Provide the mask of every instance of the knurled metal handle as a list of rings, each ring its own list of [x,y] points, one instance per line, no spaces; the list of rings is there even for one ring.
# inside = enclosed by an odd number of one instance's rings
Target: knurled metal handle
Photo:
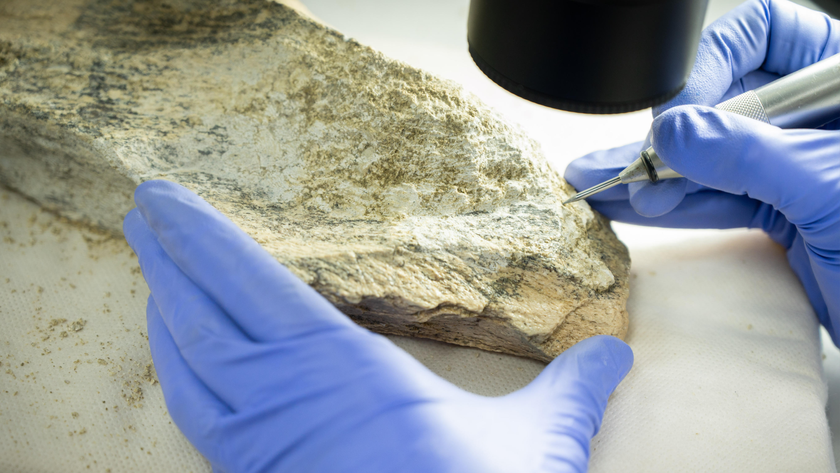
[[[769,124],[771,123],[766,114],[765,109],[756,93],[752,91],[744,93],[718,104],[715,108],[721,110],[737,114]]]

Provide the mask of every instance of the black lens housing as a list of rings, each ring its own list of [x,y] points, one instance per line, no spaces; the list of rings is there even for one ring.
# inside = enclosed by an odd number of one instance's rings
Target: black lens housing
[[[492,80],[515,95],[549,107],[575,112],[604,114],[629,112],[661,104],[677,95],[683,88],[693,66],[708,0],[471,0],[468,27],[469,51],[478,67]]]

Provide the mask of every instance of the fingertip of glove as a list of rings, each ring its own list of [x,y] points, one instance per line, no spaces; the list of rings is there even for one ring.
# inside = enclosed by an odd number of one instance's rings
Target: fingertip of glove
[[[623,341],[615,337],[610,337],[613,342],[611,349],[618,372],[618,379],[623,380],[632,368],[634,361],[634,354],[630,346]]]
[[[668,213],[678,206],[682,201],[685,195],[687,183],[686,179],[670,179],[653,184],[647,182],[633,183],[629,184],[628,188],[629,194],[629,201],[634,210],[641,216],[651,218],[661,216]]]
[[[586,340],[591,340],[591,343],[595,343],[599,344],[606,355],[608,355],[619,381],[623,379],[631,369],[634,362],[634,355],[632,350],[627,343],[616,337],[607,335],[599,335]]]
[[[161,180],[152,180],[141,183],[136,189],[134,195],[134,199],[137,206],[142,212],[153,202],[157,199],[171,197],[184,192],[190,192],[184,187],[171,181]]]
[[[606,335],[598,335],[580,341],[565,352],[556,359],[558,367],[563,366],[565,362],[574,361],[581,373],[589,373],[589,379],[601,379],[601,383],[617,383],[626,376],[633,364],[634,359],[633,352],[627,344],[614,336]]]
[[[697,105],[683,105],[667,110],[654,119],[652,126],[652,139],[653,145],[661,159],[667,164],[672,167],[683,162],[695,161],[693,153],[705,151],[699,145],[716,139],[727,138],[731,132],[733,115],[715,108]]]
[[[134,208],[127,213],[123,222],[123,233],[129,245],[134,249],[138,233],[141,228],[146,225],[146,222],[138,209]]]
[[[185,187],[173,182],[162,180],[153,180],[142,183],[135,191],[135,202],[139,211],[151,229],[160,237],[167,232],[174,231],[179,234],[183,231],[189,231],[191,226],[197,225],[196,220],[207,214],[214,214],[214,209],[196,194]]]
[[[688,124],[692,122],[696,114],[696,107],[689,105],[680,105],[664,111],[655,118],[651,126],[652,136],[652,143],[660,156],[667,155],[667,151],[673,146],[675,142],[674,138],[678,137],[680,131],[685,129]]]
[[[134,193],[135,199],[143,199],[161,190],[164,190],[172,186],[179,186],[169,181],[158,179],[143,182],[137,186]]]
[[[647,218],[653,218],[660,217],[670,212],[675,209],[679,202],[674,202],[667,200],[658,200],[655,198],[634,198],[634,194],[631,194],[630,203],[634,210],[641,216]]]

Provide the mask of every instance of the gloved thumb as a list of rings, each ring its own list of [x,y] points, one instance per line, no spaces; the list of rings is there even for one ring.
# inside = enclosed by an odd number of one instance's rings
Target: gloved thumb
[[[631,349],[626,343],[615,337],[603,335],[599,335],[581,341],[564,352],[547,366],[534,381],[524,389],[538,391],[553,398],[553,402],[572,402],[583,410],[592,410],[591,414],[597,414],[597,424],[600,424],[600,419],[609,397],[632,366],[634,357]]]
[[[826,213],[817,203],[833,200],[807,197],[831,195],[837,182],[840,133],[826,130],[783,130],[771,125],[735,114],[707,107],[690,105],[672,108],[658,116],[653,123],[653,145],[657,153],[668,166],[691,180],[715,189],[734,194],[744,194],[771,205],[782,212],[794,224],[808,224]]]
[[[633,365],[633,353],[629,346],[617,338],[609,336],[595,336],[579,342],[550,363],[534,381],[517,393],[525,397],[524,401],[537,410],[549,424],[548,428],[554,437],[552,451],[561,452],[568,458],[572,457],[585,463],[589,454],[589,443],[600,427],[609,397]]]

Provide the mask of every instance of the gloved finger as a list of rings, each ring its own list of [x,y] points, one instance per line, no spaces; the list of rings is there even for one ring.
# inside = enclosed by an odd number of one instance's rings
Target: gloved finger
[[[510,395],[530,404],[542,405],[539,411],[549,419],[551,432],[558,434],[553,437],[556,443],[548,451],[563,452],[564,458],[553,458],[549,461],[566,462],[573,465],[587,465],[590,439],[598,432],[609,397],[631,369],[633,362],[633,353],[628,345],[615,337],[601,335],[585,339],[567,350],[549,364],[538,377],[523,389]]]
[[[694,67],[684,90],[676,97],[663,106],[654,109],[654,116],[678,105],[693,104],[713,106],[720,102],[726,91],[749,72],[761,68],[768,72],[785,75],[840,52],[840,24],[826,15],[783,0],[751,0],[737,7],[706,28],[702,34]]]
[[[318,337],[300,336],[273,343],[257,343],[245,338],[205,327],[204,318],[212,326],[217,315],[212,313],[213,302],[206,304],[200,291],[186,288],[183,297],[173,309],[189,316],[194,327],[191,334],[188,321],[178,334],[168,329],[181,357],[196,376],[210,391],[235,412],[270,401],[276,403],[288,398],[301,399],[315,396],[350,382],[361,373],[374,371],[377,358],[395,360],[397,351],[388,340],[360,329],[356,331],[338,330],[316,332]],[[167,328],[172,325],[171,319],[186,319],[161,308],[153,292],[149,299]],[[191,343],[182,343],[179,339],[189,339]]]
[[[781,75],[786,75],[819,61],[840,53],[840,21],[831,18],[826,14],[782,0],[768,0],[769,4],[768,22],[773,28],[768,33],[766,54],[762,69]]]
[[[188,278],[182,272],[162,249],[156,238],[137,209],[133,209],[126,216],[123,227],[125,236],[129,244],[137,255],[143,273],[156,304],[162,311],[167,328],[181,351],[193,353],[201,360],[205,351],[212,350],[206,341],[219,338],[245,341],[249,340],[216,303],[212,300]]]
[[[814,230],[840,225],[840,202],[825,197],[836,193],[837,182],[840,182],[840,164],[837,159],[837,151],[840,147],[840,133],[834,131],[814,130],[783,130],[748,118],[706,107],[685,106],[669,110],[656,118],[653,125],[654,144],[661,159],[674,170],[701,184],[733,194],[746,195],[771,205],[785,215],[789,221],[805,232],[811,232],[809,242],[823,248],[840,247],[840,243],[833,240],[836,233]]]
[[[778,74],[776,74],[759,69],[750,72],[740,79],[733,82],[729,89],[724,94],[719,101],[722,102],[741,94],[750,90],[754,90],[782,77]]]
[[[641,217],[654,218],[665,214],[677,207],[689,191],[689,182],[685,179],[669,179],[654,183],[647,181],[636,182],[627,184],[629,203]],[[643,143],[643,149],[651,148],[651,134],[649,131]]]
[[[157,376],[161,386],[169,413],[181,431],[194,446],[212,462],[216,460],[214,456],[221,441],[215,427],[219,425],[219,420],[231,414],[230,408],[213,394],[194,373],[182,357],[163,320],[153,298],[150,295],[147,306],[147,323],[149,342]]]
[[[150,297],[159,315],[163,320],[182,357],[190,368],[209,389],[229,406],[236,410],[248,393],[242,387],[246,386],[253,391],[265,391],[260,384],[267,379],[252,371],[251,366],[239,362],[247,354],[258,359],[258,351],[267,352],[268,348],[254,343],[236,326],[217,304],[186,277],[163,250],[138,211],[134,209],[127,216],[124,223],[124,232],[130,245],[138,256],[142,271],[152,292]]]
[[[612,220],[639,225],[672,228],[709,228],[722,229],[751,227],[756,212],[761,203],[747,196],[730,194],[716,191],[707,191],[687,195],[673,211],[654,217],[647,217],[639,214],[629,201],[590,202],[592,208]]]
[[[338,327],[359,328],[332,305],[273,258],[252,239],[228,219],[202,199],[182,186],[166,181],[149,181],[140,185],[135,193],[135,200],[140,211],[163,249],[184,273],[191,280],[222,308],[251,339],[264,341],[311,331]]]
[[[672,211],[689,195],[709,191],[708,187],[686,179],[667,179],[655,183],[643,181],[627,184],[628,201],[639,216],[646,218],[655,218]]]
[[[647,217],[658,217],[671,211],[679,205],[687,194],[689,182],[683,178],[662,180],[656,183],[644,182],[634,182],[627,185],[629,196],[629,203],[640,216]]]

